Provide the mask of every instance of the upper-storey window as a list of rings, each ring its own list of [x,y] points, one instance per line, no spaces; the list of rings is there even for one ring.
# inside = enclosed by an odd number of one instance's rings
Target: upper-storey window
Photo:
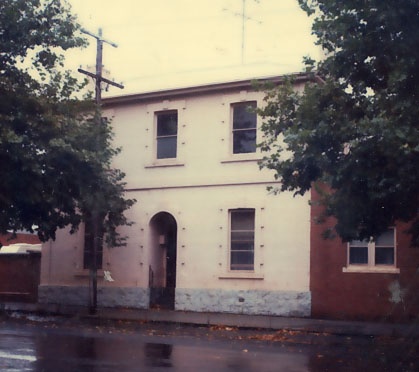
[[[157,128],[156,132],[157,152],[157,159],[161,159],[176,158],[177,154],[177,143],[178,121],[178,115],[177,111],[166,111],[156,113],[156,118]]]
[[[248,153],[252,153],[256,152],[256,148],[257,116],[255,111],[256,105],[255,101],[239,103],[232,104],[233,120],[232,126],[233,138],[233,154]]]
[[[370,267],[383,266],[395,266],[395,229],[392,228],[381,234],[374,242],[373,240],[369,241],[364,240],[362,241],[357,240],[351,241],[348,245],[348,264],[353,265]]]

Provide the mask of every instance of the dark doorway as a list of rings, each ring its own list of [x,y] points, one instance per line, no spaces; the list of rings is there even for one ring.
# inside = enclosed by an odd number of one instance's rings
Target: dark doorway
[[[151,236],[151,251],[149,283],[150,291],[150,308],[155,308],[174,309],[176,281],[176,267],[177,245],[177,224],[175,219],[170,213],[164,212],[160,212],[153,217],[150,222]]]

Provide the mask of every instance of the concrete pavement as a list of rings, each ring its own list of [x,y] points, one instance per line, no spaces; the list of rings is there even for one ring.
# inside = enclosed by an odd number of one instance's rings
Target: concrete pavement
[[[76,316],[80,318],[89,318],[119,320],[133,320],[149,322],[163,322],[200,325],[218,325],[243,328],[256,328],[278,330],[289,330],[307,332],[325,333],[338,335],[385,336],[419,337],[419,322],[402,324],[398,323],[384,323],[357,321],[326,320],[307,318],[280,317],[276,316],[220,313],[196,312],[165,310],[145,309],[99,308],[96,315],[88,315],[88,308],[59,305],[32,304],[18,303],[0,303],[0,312],[9,313],[16,312],[38,314],[49,314],[69,316]]]

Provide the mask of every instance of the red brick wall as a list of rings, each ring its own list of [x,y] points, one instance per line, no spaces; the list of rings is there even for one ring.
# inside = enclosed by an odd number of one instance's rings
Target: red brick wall
[[[40,270],[41,254],[37,253],[31,254],[0,254],[0,301],[27,302],[37,302],[38,296],[38,288],[40,281]],[[13,240],[10,233],[6,235],[0,235],[0,244],[5,246],[16,243],[39,244],[40,242],[36,234],[18,234]]]
[[[12,234],[2,235],[0,235],[0,246],[4,246],[17,243],[37,244],[41,243],[37,235],[33,234],[26,234],[18,233],[16,237],[13,239],[11,239]]]
[[[341,270],[346,266],[347,258],[347,247],[340,239],[326,240],[322,238],[322,232],[329,226],[333,226],[334,222],[331,218],[323,224],[315,224],[315,218],[322,211],[320,206],[311,206],[311,237],[310,286],[312,297],[312,317],[318,318],[390,321],[408,320],[419,316],[419,247],[410,247],[410,236],[404,233],[408,225],[397,224],[397,266],[400,270],[400,274],[370,273],[346,273]],[[403,302],[396,304],[390,301],[391,295],[389,285],[396,280],[402,289],[406,290]],[[317,195],[313,189],[311,198],[316,201]]]
[[[41,254],[37,253],[30,254],[0,254],[0,301],[25,302],[37,302],[38,296],[38,287],[40,283],[40,270]]]

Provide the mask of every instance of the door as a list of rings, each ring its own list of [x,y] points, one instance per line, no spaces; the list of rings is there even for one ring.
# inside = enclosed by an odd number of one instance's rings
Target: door
[[[149,279],[150,293],[150,308],[174,309],[176,281],[177,236],[177,224],[175,219],[170,213],[164,212],[160,212],[153,217],[150,222],[151,240],[150,281]]]

